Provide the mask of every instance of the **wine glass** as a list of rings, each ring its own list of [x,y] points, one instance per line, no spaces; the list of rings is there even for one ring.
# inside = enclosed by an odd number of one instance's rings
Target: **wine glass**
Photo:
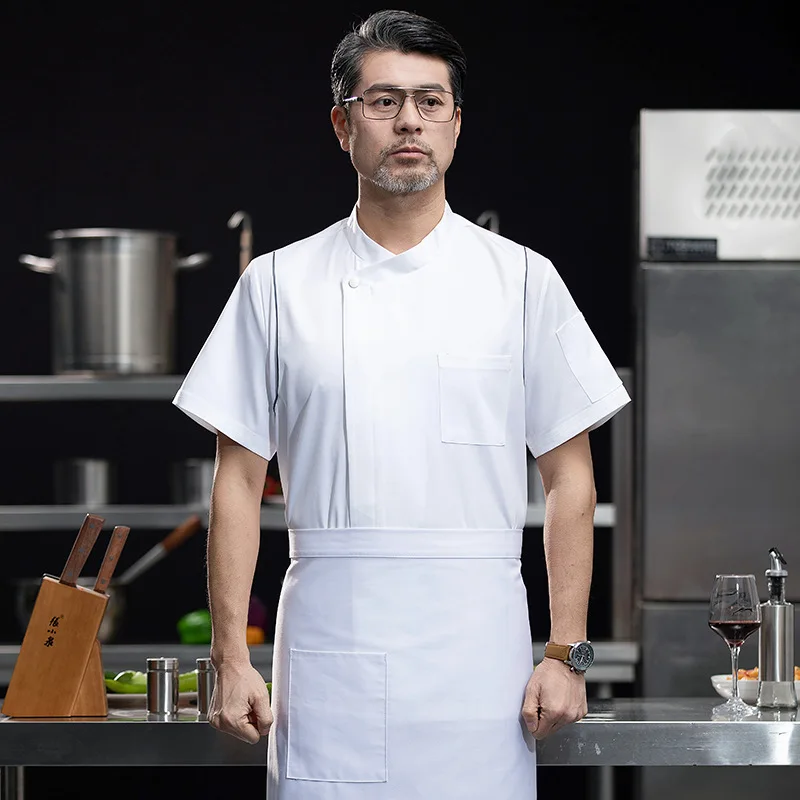
[[[758,630],[761,624],[761,611],[756,582],[754,575],[716,575],[709,604],[709,626],[725,640],[729,647],[731,655],[732,687],[731,697],[723,704],[714,709],[714,716],[723,716],[727,718],[739,718],[757,713],[757,710],[749,706],[740,698],[738,688],[738,664],[740,647],[747,638]]]

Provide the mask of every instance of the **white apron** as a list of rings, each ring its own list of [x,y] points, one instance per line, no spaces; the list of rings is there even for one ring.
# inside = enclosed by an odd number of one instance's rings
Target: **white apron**
[[[286,575],[278,611],[273,669],[273,727],[269,738],[267,800],[533,800],[535,796],[535,748],[520,715],[525,689],[533,667],[526,592],[520,574],[521,530],[324,530],[290,531],[290,566]]]
[[[474,225],[447,208],[439,225],[418,246],[395,256],[370,240],[358,226],[356,213],[312,237],[255,259],[245,271],[173,402],[210,431],[220,431],[267,460],[278,452],[292,556],[279,603],[273,672],[275,725],[269,741],[269,800],[528,800],[534,797],[534,746],[520,718],[524,692],[533,667],[525,588],[520,577],[520,546],[527,508],[526,445],[535,457],[604,422],[630,400],[552,263],[530,250]]]

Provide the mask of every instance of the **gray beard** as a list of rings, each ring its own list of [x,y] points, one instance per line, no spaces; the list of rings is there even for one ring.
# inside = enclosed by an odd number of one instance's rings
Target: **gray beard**
[[[436,183],[440,177],[439,169],[435,162],[431,159],[428,165],[423,167],[410,167],[403,170],[398,174],[392,172],[388,166],[388,155],[373,174],[372,180],[375,185],[388,193],[396,195],[403,195],[426,190]]]

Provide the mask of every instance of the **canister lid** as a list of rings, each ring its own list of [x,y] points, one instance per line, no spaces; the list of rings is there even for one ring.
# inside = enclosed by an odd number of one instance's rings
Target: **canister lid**
[[[213,669],[212,663],[210,658],[206,657],[207,658],[196,658],[196,667],[198,671],[212,671]]]
[[[147,658],[147,667],[148,671],[172,671],[178,669],[178,659],[170,657],[161,657],[157,658]]]

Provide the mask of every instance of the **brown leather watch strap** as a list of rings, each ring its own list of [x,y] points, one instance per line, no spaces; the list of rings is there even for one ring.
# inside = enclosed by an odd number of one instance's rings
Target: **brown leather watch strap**
[[[568,661],[572,647],[570,644],[565,645],[548,642],[545,647],[544,656],[566,662]]]

